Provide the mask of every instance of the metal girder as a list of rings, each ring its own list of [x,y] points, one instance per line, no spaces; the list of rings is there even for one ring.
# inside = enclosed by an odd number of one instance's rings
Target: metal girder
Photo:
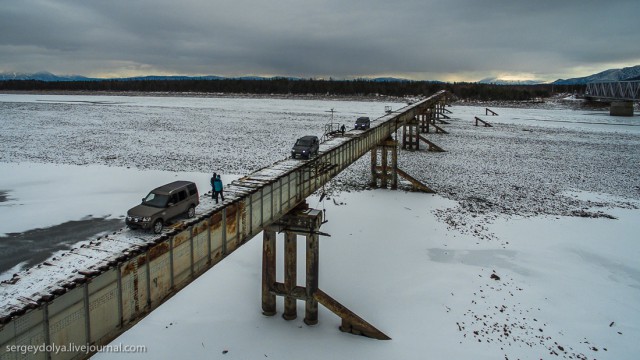
[[[640,100],[640,81],[619,81],[617,82],[607,82],[591,83],[587,84],[585,96],[595,98],[606,100],[619,100],[636,101]]]
[[[337,315],[342,319],[342,323],[340,327],[341,331],[347,332],[358,335],[361,335],[380,340],[391,340],[391,338],[382,332],[337,301],[319,289],[317,289],[314,295],[317,302],[318,302]]]

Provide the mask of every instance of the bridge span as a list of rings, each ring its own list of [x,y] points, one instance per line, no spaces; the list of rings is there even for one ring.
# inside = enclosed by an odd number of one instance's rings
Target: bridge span
[[[418,127],[430,126],[424,121],[443,117],[449,93],[441,91],[423,100],[387,114],[371,122],[371,128],[366,130],[352,130],[329,139],[321,144],[318,156],[306,161],[290,159],[282,160],[233,182],[225,187],[225,201],[219,205],[203,195],[195,218],[182,221],[158,236],[124,229],[72,250],[59,259],[34,267],[0,284],[0,359],[14,359],[22,354],[3,352],[9,346],[27,345],[76,344],[101,345],[107,343],[132,326],[141,318],[249,240],[281,219],[346,168],[368,152],[372,152],[372,178],[382,179],[382,185],[398,172],[387,169],[387,149],[398,146],[390,137],[403,127],[403,145],[416,149],[419,141]],[[55,354],[49,351],[32,353],[26,358],[51,359],[83,358],[82,349],[77,351]],[[337,312],[348,311],[317,288],[316,299]],[[382,147],[382,166],[377,166],[377,153]]]
[[[633,103],[640,101],[640,81],[614,81],[610,82],[598,82],[588,83],[585,94],[585,98],[611,102],[610,114],[614,116],[633,116]]]

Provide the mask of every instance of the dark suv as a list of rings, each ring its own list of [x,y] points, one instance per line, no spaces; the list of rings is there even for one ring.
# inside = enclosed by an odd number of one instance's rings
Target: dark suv
[[[172,219],[180,215],[186,214],[189,219],[195,216],[195,208],[199,203],[198,191],[195,183],[188,181],[175,181],[152,190],[146,197],[142,199],[142,203],[132,208],[127,212],[126,225],[130,228],[135,229],[139,228],[152,230],[156,234],[160,233],[167,222]]]
[[[360,117],[356,120],[355,125],[355,129],[358,130],[362,130],[369,129],[370,127],[370,121],[369,117]]]
[[[318,154],[319,148],[319,140],[317,136],[305,136],[298,139],[294,145],[291,151],[291,156],[295,159],[298,155],[302,158],[308,159],[312,156]]]

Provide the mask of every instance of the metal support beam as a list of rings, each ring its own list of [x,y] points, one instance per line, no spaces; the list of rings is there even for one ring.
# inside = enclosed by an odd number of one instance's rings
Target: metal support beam
[[[262,306],[263,314],[267,316],[272,316],[276,314],[276,297],[270,291],[275,282],[276,270],[276,232],[268,228],[263,230],[263,250],[262,273]]]
[[[391,338],[370,324],[321,290],[318,290],[315,294],[315,298],[323,305],[340,317],[343,320],[339,329],[344,332],[348,332],[357,335],[361,335],[380,340],[390,340]]]
[[[284,286],[287,294],[291,294],[296,287],[297,273],[297,235],[292,232],[285,232],[285,249],[284,280]],[[284,309],[283,318],[287,320],[292,320],[297,318],[296,303],[296,298],[290,295],[286,295],[284,302]]]
[[[397,169],[398,165],[397,164],[397,141],[390,138],[370,149],[372,155],[371,158],[371,187],[378,188],[378,180],[380,180],[380,187],[386,188],[390,185],[391,189],[397,189],[398,180]],[[380,153],[380,164],[378,164],[378,153]],[[391,155],[391,162],[389,165],[389,152]]]
[[[398,153],[397,155],[398,150],[397,141],[393,141],[393,146],[390,146],[390,148],[392,155],[391,176],[391,189],[395,190],[396,188],[397,190],[398,182]]]
[[[306,252],[306,292],[307,298],[305,306],[305,315],[304,322],[308,325],[315,325],[318,321],[318,301],[313,297],[318,289],[319,275],[319,238],[317,234],[309,234],[306,238],[306,243],[307,247]]]
[[[482,123],[484,126],[485,127],[492,127],[492,125],[486,121],[483,120],[476,116],[475,119],[475,126],[478,126],[478,122]],[[488,108],[487,110],[489,110]]]
[[[376,145],[370,150],[371,156],[371,177],[370,186],[375,188],[376,186],[377,188],[377,174],[378,174],[376,169],[377,165],[377,154],[378,150]]]
[[[402,148],[406,150],[419,150],[418,125],[416,118],[406,122],[403,126],[403,137]]]
[[[381,187],[383,188],[387,188],[388,176],[387,177],[388,171],[388,162],[387,151],[385,147],[383,146],[379,146],[378,149],[381,150],[381,163],[382,173],[380,177],[381,181]]]

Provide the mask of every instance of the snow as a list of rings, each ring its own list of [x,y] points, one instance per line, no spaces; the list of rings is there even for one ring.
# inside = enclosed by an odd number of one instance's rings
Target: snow
[[[321,136],[325,125],[330,119],[329,109],[335,109],[332,121],[349,125],[357,116],[370,116],[373,120],[384,113],[384,106],[391,106],[395,109],[406,105],[395,102],[367,102],[359,101],[178,97],[39,95],[0,94],[0,112],[3,117],[3,130],[0,134],[0,142],[3,150],[0,156],[2,162],[49,162],[82,165],[91,164],[169,171],[195,171],[208,173],[216,169],[228,174],[247,174],[289,156],[292,145],[298,137],[313,134]]]
[[[474,237],[449,230],[431,214],[434,210],[453,207],[456,203],[434,195],[377,190],[341,194],[318,205],[326,208],[329,222],[321,228],[332,236],[320,239],[320,288],[391,337],[391,341],[378,341],[338,332],[339,318],[321,307],[319,324],[310,328],[302,322],[305,306],[298,302],[298,319],[288,322],[279,316],[267,317],[260,314],[261,242],[259,237],[198,279],[113,342],[114,344],[145,345],[148,351],[141,358],[167,359],[176,357],[202,358],[353,359],[425,358],[522,359],[555,358],[549,355],[553,350],[561,357],[611,359],[633,359],[640,349],[635,339],[640,335],[639,319],[640,279],[636,258],[639,248],[634,236],[640,228],[637,210],[615,209],[618,220],[566,217],[513,219],[498,222],[490,227],[498,237],[510,243],[507,250],[486,242],[477,244]],[[95,359],[126,358],[132,354],[97,354]],[[489,278],[494,272],[500,277],[499,281]],[[278,311],[282,313],[282,301],[278,298]],[[282,267],[280,263],[278,280],[282,281]],[[280,255],[284,250],[279,236]],[[309,201],[316,206],[318,198]]]
[[[638,118],[612,118],[600,110],[539,109],[491,107],[499,116],[484,116],[484,106],[454,106],[448,134],[425,135],[447,151],[443,153],[399,152],[400,168],[439,191],[438,195],[386,190],[354,191],[367,188],[369,160],[366,155],[334,180],[323,203],[316,195],[308,200],[312,207],[325,208],[329,222],[320,229],[332,235],[320,239],[320,288],[391,337],[392,341],[377,341],[338,332],[339,319],[321,306],[319,324],[310,328],[302,323],[304,304],[298,303],[299,318],[291,322],[260,314],[261,244],[260,235],[185,288],[113,342],[147,346],[147,354],[98,353],[94,358],[319,358],[412,358],[537,359],[541,358],[634,359],[640,351],[640,278],[638,234],[640,230],[640,146]],[[357,116],[379,117],[388,103],[376,102],[230,98],[130,97],[51,95],[0,95],[1,133],[0,192],[6,192],[7,200],[0,203],[0,234],[94,216],[118,219],[151,188],[177,178],[197,181],[202,194],[207,189],[211,170],[223,174],[226,183],[286,157],[295,137],[321,132],[330,108],[338,109],[334,121],[349,124]],[[58,188],[71,185],[76,189],[69,206],[59,207]],[[272,170],[262,170],[255,180],[267,179],[297,163],[289,159]],[[109,249],[115,252],[136,244],[127,236],[115,235]],[[474,115],[493,123],[494,128],[472,127]],[[31,216],[40,206],[48,209],[47,215]],[[198,212],[212,208],[208,202]],[[303,283],[301,268],[298,283]]]
[[[210,190],[209,180],[212,174],[192,172],[170,172],[154,170],[144,170],[96,165],[79,166],[62,164],[6,163],[0,163],[0,173],[11,175],[0,177],[0,189],[8,191],[9,201],[0,204],[0,219],[12,219],[4,222],[0,228],[0,236],[7,233],[17,233],[36,228],[44,228],[60,224],[66,221],[81,219],[88,216],[100,218],[116,218],[123,219],[127,209],[135,205],[152,189],[158,186],[175,180],[188,179],[195,182],[202,193]]]

